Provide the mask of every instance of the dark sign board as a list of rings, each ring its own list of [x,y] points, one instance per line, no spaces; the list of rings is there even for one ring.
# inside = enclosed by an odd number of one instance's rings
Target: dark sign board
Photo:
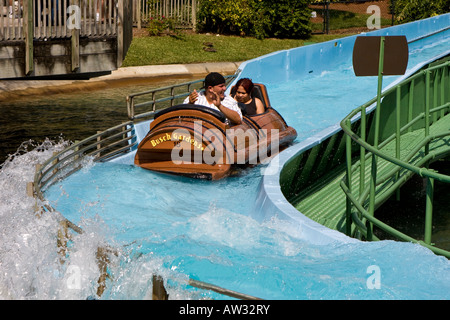
[[[361,36],[356,38],[353,53],[353,67],[356,76],[377,76],[379,69],[380,49],[382,37],[378,36]],[[390,75],[403,75],[406,71],[409,56],[408,51],[408,44],[405,36],[385,36],[384,51],[383,76]]]

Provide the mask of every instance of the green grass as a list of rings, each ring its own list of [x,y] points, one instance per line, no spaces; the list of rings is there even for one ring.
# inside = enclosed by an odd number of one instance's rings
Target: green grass
[[[306,40],[284,39],[268,39],[260,40],[249,37],[228,36],[211,34],[184,34],[180,37],[162,36],[153,36],[135,37],[132,42],[122,66],[126,67],[133,66],[195,63],[212,62],[230,62],[245,61],[273,52],[297,47],[314,42],[321,42],[330,40],[348,35],[314,35],[310,38]],[[208,52],[203,49],[206,42],[212,43],[216,52]]]

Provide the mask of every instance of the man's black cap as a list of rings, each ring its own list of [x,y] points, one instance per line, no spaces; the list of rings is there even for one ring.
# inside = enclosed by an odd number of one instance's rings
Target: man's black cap
[[[218,85],[223,84],[225,83],[225,79],[220,73],[214,72],[210,72],[205,78],[205,88],[209,87],[210,86],[214,86]]]

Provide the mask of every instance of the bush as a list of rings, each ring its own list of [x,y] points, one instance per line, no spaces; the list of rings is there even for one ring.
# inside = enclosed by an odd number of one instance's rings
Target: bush
[[[228,33],[239,34],[248,32],[253,13],[249,3],[253,0],[201,0],[198,15],[199,20],[204,22],[200,22],[201,30],[222,33]]]
[[[204,31],[254,36],[261,39],[267,37],[290,38],[307,38],[311,33],[311,29],[309,25],[310,17],[310,10],[308,7],[309,0],[205,0],[201,0],[198,15],[199,21],[203,21],[199,28]]]
[[[310,22],[311,11],[308,7],[309,0],[285,0],[279,1],[261,0],[259,3],[259,17],[265,17],[264,33],[265,31],[268,36],[280,38],[304,38],[309,37],[311,33]]]
[[[394,0],[395,7],[394,12],[397,17],[397,21],[404,23],[422,19],[446,13],[450,10],[450,0]]]
[[[147,30],[150,36],[158,36],[165,35],[178,36],[179,34],[178,30],[176,28],[176,23],[172,18],[168,18],[164,16],[159,16],[155,18],[150,18],[150,19],[147,26]]]

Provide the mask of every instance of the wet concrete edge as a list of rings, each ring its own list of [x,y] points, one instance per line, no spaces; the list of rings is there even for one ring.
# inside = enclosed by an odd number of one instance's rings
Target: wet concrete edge
[[[200,77],[212,72],[219,72],[225,75],[234,74],[242,62],[218,62],[216,63],[181,64],[128,67],[120,68],[111,72],[111,74],[91,78],[87,80],[59,80],[17,79],[19,80],[11,79],[0,80],[0,101],[16,98],[22,96],[27,96],[40,95],[78,91],[89,90],[97,90],[115,85],[121,85],[125,82],[130,85],[130,82],[157,81],[162,78],[189,77]]]

